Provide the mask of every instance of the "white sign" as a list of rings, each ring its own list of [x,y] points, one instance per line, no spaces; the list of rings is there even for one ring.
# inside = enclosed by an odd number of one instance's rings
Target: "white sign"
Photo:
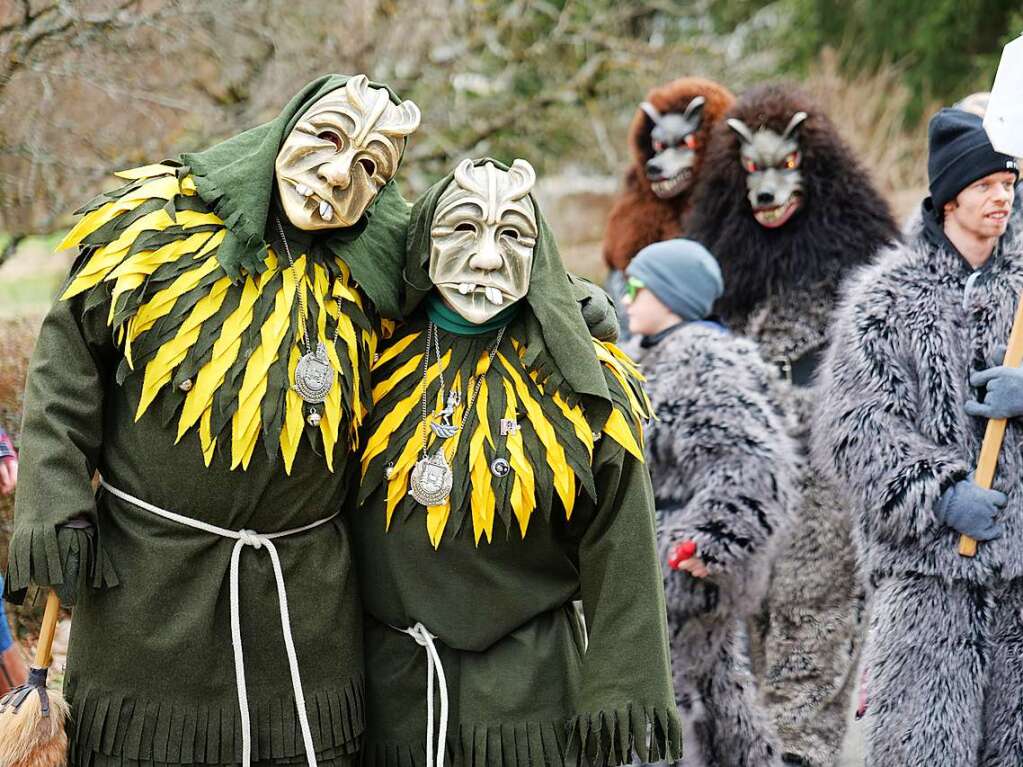
[[[984,123],[986,131],[993,145],[997,151],[1016,157],[1023,157],[1023,35],[1005,46],[993,85]]]

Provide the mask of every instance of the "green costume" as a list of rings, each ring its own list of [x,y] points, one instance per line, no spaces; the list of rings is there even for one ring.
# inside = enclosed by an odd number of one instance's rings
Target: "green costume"
[[[366,616],[367,734],[362,756],[365,764],[427,767],[435,741],[442,737],[448,760],[455,765],[626,764],[634,752],[646,761],[680,756],[680,728],[671,685],[663,592],[655,547],[653,499],[641,447],[641,422],[649,413],[637,370],[613,346],[592,341],[579,314],[551,235],[537,209],[538,231],[527,298],[491,320],[488,332],[473,332],[432,295],[384,345],[373,371],[373,409],[365,429],[359,506],[351,517]],[[431,220],[450,176],[433,187],[413,208],[406,275],[413,288],[406,304],[411,308],[432,288],[424,267],[429,258]],[[410,474],[423,449],[423,434],[428,434],[428,454],[441,448],[454,473],[450,498],[426,509],[408,494]],[[447,385],[462,394],[451,420],[460,429],[442,445],[423,417],[422,397],[442,408],[441,371]],[[437,329],[438,356],[428,338],[431,320]],[[581,598],[586,630],[572,603]],[[427,695],[433,686],[442,697],[440,706]],[[437,724],[447,703],[449,720]]]
[[[6,583],[9,597],[22,599],[29,584],[57,585],[65,579],[56,527],[81,515],[96,521],[96,535],[85,562],[92,585],[77,598],[65,687],[72,706],[71,761],[74,765],[221,764],[241,761],[245,737],[240,702],[248,701],[253,762],[308,762],[296,697],[303,689],[311,738],[319,765],[348,763],[364,726],[362,626],[347,524],[337,515],[354,475],[349,460],[370,401],[369,370],[381,324],[397,314],[409,208],[389,182],[357,225],[316,235],[289,230],[292,269],[272,235],[274,159],[284,138],[310,103],[348,81],[332,75],[308,84],[276,119],[196,155],[119,174],[130,183],[91,202],[64,245],[82,247],[70,281],[42,327],[27,385],[21,478]],[[289,385],[301,354],[302,304],[310,336],[326,344],[337,375],[322,405],[319,423],[309,425],[305,403]],[[224,529],[219,534],[159,516],[140,502]],[[292,635],[300,685],[291,674],[286,635]],[[238,609],[240,648],[232,649],[231,609]],[[286,593],[291,628],[284,626],[279,588]],[[95,496],[89,481],[96,469],[106,484]],[[243,649],[245,694],[235,688]]]

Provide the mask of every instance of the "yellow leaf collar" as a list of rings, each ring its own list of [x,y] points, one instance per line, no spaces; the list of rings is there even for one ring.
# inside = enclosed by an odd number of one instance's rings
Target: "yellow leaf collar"
[[[512,327],[492,363],[487,365],[492,336],[466,338],[444,334],[439,363],[433,356],[424,381],[431,414],[438,412],[452,387],[463,395],[451,421],[460,428],[455,436],[441,442],[422,419],[424,330],[420,323],[398,328],[374,366],[373,411],[367,423],[365,446],[361,461],[363,479],[360,490],[360,503],[372,498],[371,509],[381,505],[388,530],[398,515],[404,521],[424,513],[427,534],[435,548],[439,547],[446,529],[455,533],[469,522],[476,543],[492,540],[496,518],[501,518],[506,529],[517,528],[523,539],[538,510],[549,520],[555,508],[570,520],[581,490],[596,499],[592,464],[596,439],[579,404],[570,404],[558,392],[547,392],[538,373],[527,369],[522,361],[525,352]],[[612,345],[595,343],[594,352],[603,363],[614,405],[602,433],[642,462],[642,424],[651,414],[637,367]],[[447,502],[424,510],[408,493],[411,472],[422,451],[425,429],[429,454],[441,449],[454,473],[453,490]],[[477,379],[484,376],[470,414],[465,411]],[[447,391],[439,389],[442,374]]]
[[[368,368],[377,348],[379,321],[342,260],[332,256],[320,262],[301,254],[291,271],[268,247],[263,272],[232,281],[217,261],[217,249],[227,232],[223,222],[198,199],[192,178],[173,165],[152,165],[117,174],[131,183],[96,200],[59,247],[81,247],[85,255],[61,299],[68,299],[103,288],[109,296],[108,321],[125,356],[118,379],[135,375],[142,378],[136,421],[145,416],[159,396],[179,398],[175,440],[196,430],[207,466],[220,445],[233,468],[247,469],[261,435],[268,455],[279,454],[289,474],[306,428],[304,402],[290,386],[301,353],[299,305],[305,303],[310,342],[323,341],[338,377],[319,410],[321,418],[316,428],[328,469],[332,470],[336,444],[357,449],[358,431],[371,402]]]

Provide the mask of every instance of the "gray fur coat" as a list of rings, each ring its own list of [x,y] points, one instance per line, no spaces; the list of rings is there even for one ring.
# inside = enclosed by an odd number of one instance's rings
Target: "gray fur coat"
[[[975,559],[957,554],[958,534],[935,521],[934,506],[943,491],[975,468],[986,421],[966,415],[962,405],[975,394],[968,381],[970,372],[990,366],[995,346],[1006,344],[1023,281],[1023,237],[1018,215],[1000,247],[966,288],[973,269],[957,254],[920,229],[851,278],[836,315],[831,345],[822,367],[813,448],[816,464],[828,467],[855,498],[856,530],[863,565],[875,581],[889,574],[911,573],[982,582],[1023,577],[1023,424],[1010,420],[993,486],[1010,496],[1003,516],[1005,535],[996,541],[980,544]]]
[[[756,610],[765,593],[776,540],[787,527],[796,504],[799,467],[796,444],[790,436],[778,396],[775,372],[761,360],[755,344],[705,324],[686,324],[646,351],[641,360],[656,418],[647,431],[646,447],[661,523],[662,564],[667,568],[667,556],[674,545],[690,538],[698,543],[698,554],[706,563],[711,574],[704,580],[666,570],[666,596],[671,623],[714,611],[740,618]]]

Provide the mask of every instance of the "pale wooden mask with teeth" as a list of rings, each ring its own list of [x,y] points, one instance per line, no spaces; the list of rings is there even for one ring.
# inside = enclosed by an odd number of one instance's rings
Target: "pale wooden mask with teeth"
[[[364,74],[350,78],[344,87],[330,92],[311,105],[282,144],[275,163],[277,185],[284,212],[293,225],[305,231],[349,227],[357,222],[382,188],[396,173],[406,139],[420,124],[420,110],[411,100],[395,105],[385,89],[372,87]]]
[[[455,169],[454,178],[438,200],[431,227],[430,277],[446,304],[468,321],[477,324],[485,322],[512,304],[524,298],[528,291],[538,228],[536,213],[530,194],[535,182],[535,171],[528,162],[517,158],[507,172],[490,163],[475,165],[472,160],[465,160]]]

